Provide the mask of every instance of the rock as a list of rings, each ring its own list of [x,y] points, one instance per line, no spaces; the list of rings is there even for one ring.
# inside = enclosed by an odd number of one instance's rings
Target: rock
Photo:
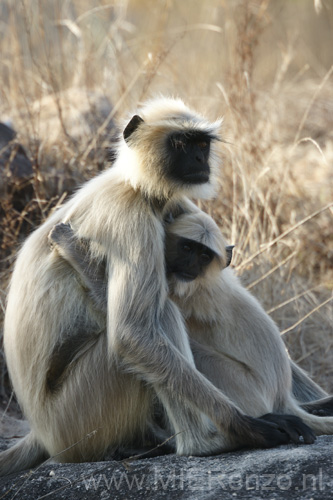
[[[141,459],[130,462],[106,462],[75,464],[46,464],[28,474],[13,474],[0,479],[0,496],[2,497],[11,489],[7,498],[32,499],[90,499],[136,500],[141,499],[182,499],[201,500],[222,498],[225,500],[238,498],[243,499],[318,499],[323,500],[332,498],[333,479],[332,474],[332,452],[333,436],[320,436],[313,445],[289,445],[267,450],[249,450],[230,453],[212,457],[179,457],[172,455],[149,459]]]
[[[33,169],[32,164],[21,144],[16,139],[16,132],[4,123],[0,123],[0,197],[10,192],[15,198],[15,200],[25,200],[24,202],[15,207],[18,209],[23,208],[26,201],[32,197],[32,188],[30,182],[33,176]]]
[[[13,417],[9,415],[7,411],[1,415],[0,424],[0,436],[6,439],[20,438],[25,436],[30,430],[28,422],[25,420]],[[1,443],[1,439],[0,442]]]

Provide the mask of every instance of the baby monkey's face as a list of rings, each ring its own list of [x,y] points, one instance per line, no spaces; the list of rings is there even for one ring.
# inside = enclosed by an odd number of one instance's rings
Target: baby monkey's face
[[[166,270],[168,277],[172,274],[179,280],[185,282],[190,282],[201,276],[203,276],[208,265],[212,262],[216,255],[209,247],[190,239],[177,236],[173,234],[168,234],[166,238],[165,248]]]
[[[218,278],[222,269],[230,265],[232,257],[232,252],[233,246],[226,246],[224,256],[220,257],[209,247],[197,241],[174,234],[167,231],[165,242],[165,254],[166,270],[170,293],[175,296],[182,297],[191,297],[198,288],[204,288],[212,285],[214,281]]]

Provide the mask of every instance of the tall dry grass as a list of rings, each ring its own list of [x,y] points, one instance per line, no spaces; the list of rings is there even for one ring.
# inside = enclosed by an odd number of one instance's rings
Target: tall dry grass
[[[105,167],[105,147],[110,145],[118,118],[141,101],[157,93],[176,95],[212,118],[224,114],[223,166],[221,170],[219,194],[215,201],[201,205],[218,221],[228,240],[236,245],[234,265],[246,284],[261,301],[280,326],[292,356],[328,390],[333,391],[332,307],[333,261],[332,221],[333,127],[333,55],[333,10],[328,2],[301,0],[292,2],[261,0],[211,0],[204,2],[197,0],[117,0],[75,0],[55,2],[51,0],[4,0],[0,5],[1,30],[0,45],[0,119],[11,122],[33,165],[30,196],[19,205],[13,193],[13,183],[7,187],[0,200],[0,225],[1,261],[0,307],[4,311],[7,285],[16,250],[27,235],[80,184]],[[6,393],[5,369],[2,361],[2,393]]]

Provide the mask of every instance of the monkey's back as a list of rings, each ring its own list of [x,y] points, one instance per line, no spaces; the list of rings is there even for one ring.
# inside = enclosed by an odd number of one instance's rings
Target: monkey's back
[[[139,262],[142,257],[141,248],[135,248],[129,253],[130,245],[118,248],[117,239],[121,240],[121,235],[131,243],[136,236],[133,232],[141,232],[142,236],[148,230],[146,222],[158,231],[160,223],[149,219],[150,208],[143,206],[135,192],[129,197],[130,188],[124,184],[113,183],[114,174],[110,171],[86,184],[81,190],[28,238],[19,253],[12,275],[5,318],[4,339],[5,352],[9,371],[15,393],[22,408],[32,427],[36,429],[50,452],[60,451],[75,439],[79,440],[101,422],[110,433],[109,439],[103,434],[99,442],[98,434],[94,440],[97,446],[89,445],[90,456],[85,455],[84,446],[78,447],[68,459],[73,459],[82,452],[84,456],[94,458],[93,449],[101,451],[107,442],[112,440],[115,434],[124,441],[146,424],[150,401],[143,383],[127,373],[120,373],[116,365],[108,356],[108,343],[106,337],[106,318],[94,310],[88,296],[69,265],[57,252],[50,249],[48,235],[53,226],[61,221],[69,221],[78,235],[92,240],[93,253],[105,256],[108,262],[126,258],[119,253],[128,251],[127,260]],[[70,377],[53,390],[47,384],[50,359],[61,342],[74,336],[82,337],[87,334],[101,334],[95,346],[83,355],[73,367]],[[124,227],[120,214],[125,209],[121,201],[125,195],[127,200],[126,210],[133,213],[131,223]],[[118,422],[117,417],[124,414],[124,409],[117,407],[117,400],[128,408],[128,417]],[[71,415],[66,415],[66,397],[71,400]],[[89,393],[93,411],[86,409]],[[73,405],[77,414],[73,416]],[[138,222],[143,224],[142,231]]]

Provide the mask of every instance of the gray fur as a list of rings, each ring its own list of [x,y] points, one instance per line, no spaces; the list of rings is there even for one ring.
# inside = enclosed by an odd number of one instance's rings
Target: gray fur
[[[321,399],[322,398],[326,398],[328,395],[321,387],[308,377],[305,371],[301,369],[301,368],[292,361],[290,361],[291,365],[292,373],[292,390],[295,397],[297,401],[301,403],[305,403]]]

